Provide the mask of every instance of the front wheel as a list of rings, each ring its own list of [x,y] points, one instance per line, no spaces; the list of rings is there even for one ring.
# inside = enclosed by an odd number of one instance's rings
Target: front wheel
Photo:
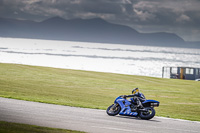
[[[107,114],[111,116],[115,116],[115,115],[119,114],[119,113],[121,109],[121,107],[117,104],[112,104],[112,105],[108,107],[106,113],[107,111]]]
[[[155,112],[154,108],[150,107],[145,107],[145,110],[147,111],[141,111],[139,114],[140,118],[143,119],[148,120],[154,117],[155,116]]]

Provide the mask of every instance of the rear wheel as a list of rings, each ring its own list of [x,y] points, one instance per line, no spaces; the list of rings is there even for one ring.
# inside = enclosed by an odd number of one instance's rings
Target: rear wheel
[[[155,116],[155,112],[154,108],[150,107],[145,107],[145,110],[147,111],[141,111],[139,114],[140,118],[143,119],[148,120],[154,117]]]
[[[106,113],[107,111],[107,114],[111,116],[115,116],[115,115],[119,114],[119,113],[121,109],[121,107],[117,104],[112,104],[112,105],[108,107]]]

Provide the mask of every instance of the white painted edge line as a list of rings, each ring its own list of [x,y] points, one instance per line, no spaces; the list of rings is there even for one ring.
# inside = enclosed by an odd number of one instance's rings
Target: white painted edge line
[[[155,118],[164,119],[173,120],[187,122],[196,123],[200,124],[200,122],[198,121],[193,121],[181,119],[169,118],[165,117],[155,116]]]

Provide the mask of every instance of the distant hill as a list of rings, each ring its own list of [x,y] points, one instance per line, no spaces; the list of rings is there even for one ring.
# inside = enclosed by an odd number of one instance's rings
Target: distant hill
[[[104,20],[99,18],[89,19],[75,19],[67,20],[60,17],[55,17],[47,19],[41,22],[37,22],[25,20],[18,20],[14,19],[0,18],[0,36],[3,37],[26,38],[56,40],[78,41],[85,42],[112,43],[121,44],[147,45],[162,46],[187,47],[194,46],[192,42],[187,43],[180,37],[175,34],[171,33],[162,32],[154,33],[140,33],[134,29],[127,26],[116,24],[110,23]],[[195,43],[195,47],[200,45]]]

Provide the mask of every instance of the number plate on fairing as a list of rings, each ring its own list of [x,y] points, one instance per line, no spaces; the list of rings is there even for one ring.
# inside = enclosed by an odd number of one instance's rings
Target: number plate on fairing
[[[160,106],[159,105],[159,103],[151,103],[151,106],[156,107]]]

